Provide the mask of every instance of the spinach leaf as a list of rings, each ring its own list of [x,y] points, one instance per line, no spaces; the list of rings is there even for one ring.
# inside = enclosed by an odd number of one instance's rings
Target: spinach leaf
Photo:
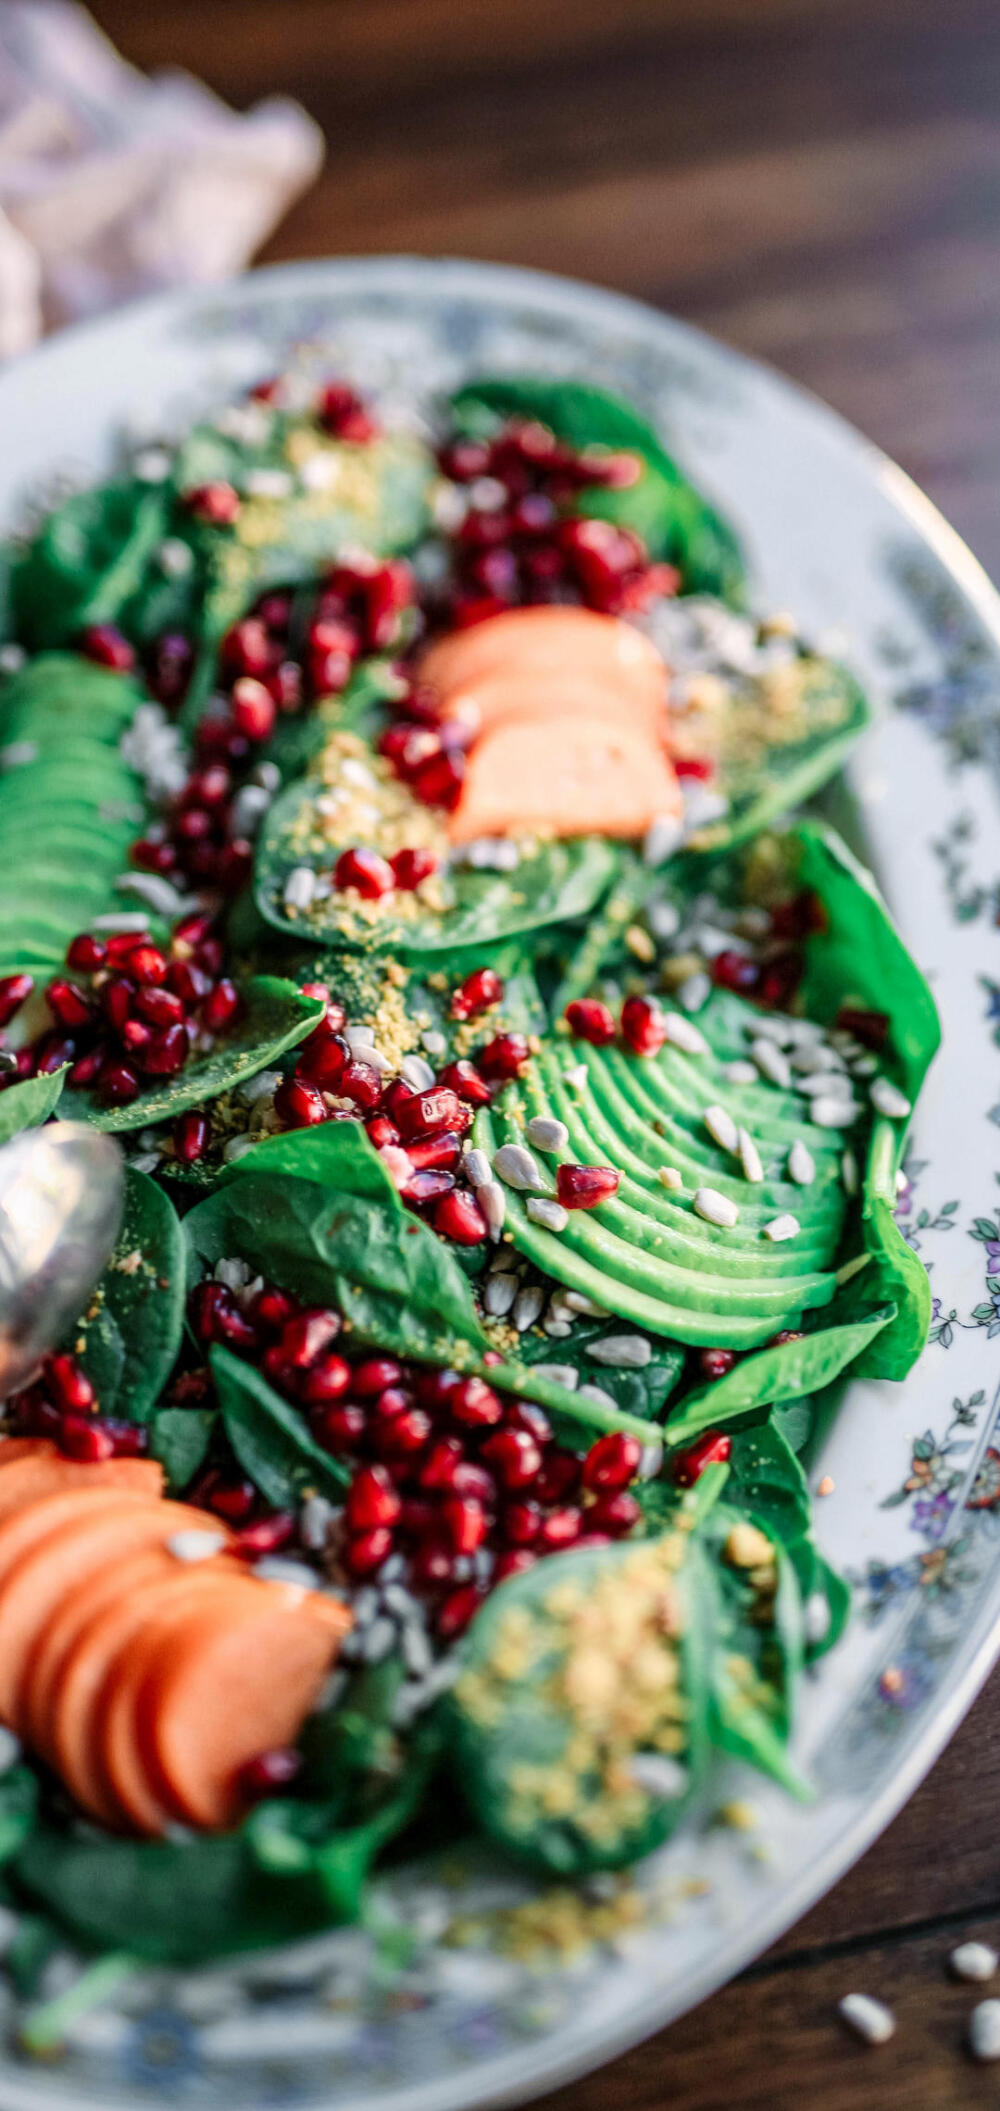
[[[278,1509],[295,1509],[308,1489],[335,1496],[341,1494],[350,1481],[350,1470],[313,1441],[302,1412],[278,1395],[254,1366],[241,1361],[221,1345],[210,1348],[209,1361],[226,1433],[240,1464],[271,1505]]]
[[[686,1353],[680,1345],[650,1336],[651,1358],[642,1369],[632,1370],[604,1364],[592,1355],[592,1347],[607,1335],[621,1332],[620,1322],[579,1319],[568,1339],[555,1341],[529,1334],[522,1340],[519,1359],[530,1369],[536,1362],[564,1366],[579,1373],[579,1382],[600,1387],[623,1412],[646,1421],[658,1421],[683,1369]]]
[[[219,1416],[217,1408],[167,1407],[154,1410],[148,1422],[150,1454],[162,1464],[171,1494],[177,1494],[186,1489],[206,1460]]]
[[[184,1250],[179,1220],[165,1192],[143,1173],[127,1167],[123,1219],[114,1251],[87,1311],[71,1331],[73,1345],[97,1391],[102,1411],[146,1423],[176,1361],[182,1335],[185,1285]]]
[[[85,1120],[101,1130],[117,1132],[148,1126],[173,1118],[178,1113],[222,1095],[270,1065],[305,1038],[323,1013],[322,1001],[304,996],[290,981],[258,975],[242,986],[246,1009],[236,1028],[219,1039],[207,1054],[194,1057],[175,1077],[145,1087],[131,1104],[104,1109],[90,1094],[71,1090],[64,1097],[62,1112],[66,1118]]]
[[[804,1658],[802,1603],[795,1569],[783,1545],[772,1538],[774,1581],[768,1588],[728,1563],[723,1552],[728,1534],[738,1517],[724,1504],[713,1513],[708,1536],[716,1557],[709,1564],[716,1595],[715,1638],[711,1674],[709,1733],[717,1748],[745,1760],[776,1780],[800,1801],[811,1800],[813,1792],[787,1752],[797,1686]]]
[[[38,1781],[34,1773],[24,1764],[16,1764],[6,1770],[0,1778],[0,1867],[6,1866],[30,1836],[37,1822],[38,1794]]]
[[[797,1340],[748,1353],[723,1377],[709,1382],[685,1394],[663,1426],[664,1442],[673,1449],[685,1447],[710,1428],[725,1428],[759,1415],[772,1403],[796,1399],[829,1383],[855,1362],[896,1316],[896,1305],[875,1306],[854,1316],[845,1304],[843,1318],[838,1315],[834,1324],[824,1324]],[[836,1302],[826,1317],[839,1312]]]
[[[0,1093],[0,1145],[28,1127],[40,1125],[52,1114],[61,1097],[70,1066],[64,1066],[57,1071],[28,1078],[8,1087]]]
[[[849,1615],[851,1600],[850,1587],[820,1552],[812,1533],[812,1505],[805,1474],[774,1414],[766,1423],[733,1437],[727,1500],[745,1509],[753,1522],[781,1545],[795,1572],[801,1604],[807,1615],[800,1646],[809,1662],[827,1651],[841,1635]],[[813,1629],[814,1606],[825,1599],[826,1617]]]
[[[18,634],[32,649],[68,642],[90,623],[127,624],[128,605],[140,589],[153,557],[167,530],[173,495],[169,485],[147,485],[130,478],[74,493],[49,514],[13,571],[11,582],[13,612]]]

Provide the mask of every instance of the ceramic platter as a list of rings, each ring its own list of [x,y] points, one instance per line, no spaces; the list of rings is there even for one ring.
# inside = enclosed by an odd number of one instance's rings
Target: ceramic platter
[[[298,265],[151,303],[58,339],[0,378],[0,505],[11,522],[60,478],[104,471],[123,425],[165,431],[283,363],[303,341],[320,347],[324,367],[415,411],[475,371],[575,374],[621,392],[654,419],[684,464],[744,535],[760,612],[791,610],[804,633],[843,652],[873,697],[877,717],[834,795],[835,817],[873,867],[941,1006],[945,1043],[921,1102],[899,1197],[898,1221],[930,1272],[935,1308],[930,1346],[906,1384],[852,1383],[810,1466],[821,1546],[855,1586],[851,1627],[804,1691],[797,1756],[820,1790],[808,1809],[735,1770],[723,1793],[752,1798],[752,1831],[694,1825],[635,1873],[632,1925],[609,1942],[600,1897],[592,1899],[591,1941],[566,1940],[561,1902],[482,1859],[413,1866],[377,1882],[366,1927],[196,1974],[145,1973],[79,2023],[59,2064],[0,2066],[2,2111],[143,2111],[155,2105],[437,2111],[521,2102],[598,2065],[710,1994],[772,1941],[853,1862],[908,1797],[967,1709],[1000,1646],[1000,1060],[1000,887],[996,795],[1000,756],[1000,600],[956,537],[901,473],[815,401],[678,323],[582,284],[459,262],[386,259]]]

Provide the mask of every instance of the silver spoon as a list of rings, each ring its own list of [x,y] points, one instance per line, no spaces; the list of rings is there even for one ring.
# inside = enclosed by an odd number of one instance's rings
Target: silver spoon
[[[58,1121],[22,1132],[0,1149],[0,1400],[25,1384],[42,1356],[58,1342],[70,1322],[80,1313],[113,1248],[123,1211],[124,1175],[120,1150],[110,1137],[83,1124]]]

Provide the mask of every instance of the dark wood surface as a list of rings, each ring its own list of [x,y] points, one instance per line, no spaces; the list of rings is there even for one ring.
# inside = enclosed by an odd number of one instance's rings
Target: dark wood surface
[[[265,258],[391,250],[463,254],[530,264],[591,278],[666,307],[781,368],[820,393],[890,452],[927,488],[989,567],[1000,574],[1000,16],[997,0],[141,0],[93,0],[97,19],[140,66],[186,66],[238,106],[276,90],[298,95],[328,135],[326,171],[267,246]],[[997,2069],[975,2067],[961,2048],[974,1991],[947,1978],[947,1951],[968,1932],[1000,1943],[1000,1852],[996,1808],[1000,1673],[922,1789],[860,1865],[760,1963],[707,2005],[599,2074],[546,2100],[540,2111],[857,2111],[986,2107],[1000,2100]],[[900,2017],[896,2039],[876,2052],[857,2046],[836,2022],[835,2003],[851,1987],[887,1997]]]

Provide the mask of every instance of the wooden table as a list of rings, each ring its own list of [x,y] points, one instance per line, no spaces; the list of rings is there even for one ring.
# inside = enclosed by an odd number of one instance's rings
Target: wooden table
[[[271,241],[265,257],[396,250],[461,253],[576,273],[660,304],[778,366],[819,392],[895,456],[932,494],[989,567],[1000,564],[1000,7],[993,0],[232,0],[94,0],[94,13],[128,56],[144,67],[183,64],[237,105],[278,89],[298,96],[327,131],[326,173]],[[1000,1856],[991,1743],[1000,1714],[999,1673],[923,1789],[860,1866],[772,1952],[712,2002],[590,2080],[547,2099],[543,2111],[894,2111],[994,2105],[1000,2098],[997,2070],[974,2067],[960,2048],[974,1992],[947,1980],[946,1953],[966,1933],[1000,1936]],[[886,1996],[901,2025],[890,2046],[873,2052],[850,2041],[835,2017],[835,2001],[851,1987]]]

